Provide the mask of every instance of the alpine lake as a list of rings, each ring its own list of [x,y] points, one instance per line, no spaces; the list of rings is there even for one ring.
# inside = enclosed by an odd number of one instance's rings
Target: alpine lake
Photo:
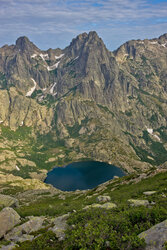
[[[63,167],[56,167],[48,173],[46,179],[45,178],[45,183],[50,184],[59,189],[63,191],[67,191],[84,190],[91,189],[107,181],[113,179],[115,175],[116,176],[120,177],[125,176],[125,173],[118,167],[103,162],[89,161],[83,161],[79,162],[75,162]]]

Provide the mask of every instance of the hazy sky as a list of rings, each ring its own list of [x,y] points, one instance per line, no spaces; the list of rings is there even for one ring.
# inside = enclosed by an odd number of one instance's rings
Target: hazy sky
[[[16,39],[20,36],[28,36],[30,40],[34,42],[40,49],[56,48],[58,47],[63,48],[67,46],[74,37],[81,33],[95,30],[103,40],[108,48],[111,50],[115,49],[121,45],[125,41],[133,39],[140,39],[157,37],[167,32],[167,0],[84,0],[0,0],[0,46],[7,44],[14,44]]]

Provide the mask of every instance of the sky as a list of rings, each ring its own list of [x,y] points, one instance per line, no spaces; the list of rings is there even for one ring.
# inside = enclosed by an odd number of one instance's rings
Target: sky
[[[167,0],[84,0],[4,0],[0,0],[0,47],[6,44],[14,44],[17,38],[21,36],[26,36],[41,49],[45,50],[51,48],[64,48],[69,45],[72,39],[81,33],[95,30],[101,38],[102,38],[108,49],[114,50],[127,41],[133,39],[141,39],[158,37],[167,32]]]

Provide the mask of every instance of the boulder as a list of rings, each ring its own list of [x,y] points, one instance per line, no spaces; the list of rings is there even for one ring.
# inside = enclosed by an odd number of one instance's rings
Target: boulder
[[[118,179],[120,177],[118,176],[114,176],[113,179]]]
[[[167,240],[167,218],[166,220],[150,228],[150,229],[139,234],[138,237],[141,238],[145,239],[146,245],[146,250],[158,250],[165,249],[165,247],[164,245]]]
[[[20,221],[20,217],[18,213],[12,208],[8,207],[4,208],[0,213],[0,238],[1,238],[9,231],[14,228],[14,226],[18,224]]]
[[[19,241],[19,242],[27,240],[32,240],[32,237],[30,237],[27,235],[33,232],[37,231],[42,228],[43,223],[45,218],[43,217],[31,217],[31,219],[23,224],[17,227],[16,227],[6,235],[5,234],[5,239],[10,241],[11,240],[15,242]]]
[[[13,243],[10,244],[5,246],[1,246],[0,250],[10,250],[14,249],[19,245],[17,245]]]
[[[20,204],[19,203],[17,199],[12,197],[8,195],[4,195],[0,194],[0,206],[5,207],[16,207]]]
[[[100,208],[102,206],[99,204],[93,203],[95,204],[88,205],[82,209],[86,210],[90,208]]]
[[[57,237],[60,241],[65,239],[65,235],[64,231],[66,230],[68,225],[67,224],[67,219],[69,216],[69,214],[65,214],[61,216],[55,218],[54,222],[53,222],[55,226],[52,229],[52,230],[56,235]]]
[[[86,209],[93,208],[99,208],[110,209],[118,207],[117,206],[117,205],[111,202],[107,202],[109,203],[104,203],[103,205],[94,203],[95,204],[88,205],[82,209],[88,210]]]
[[[110,196],[98,196],[96,199],[97,202],[107,202],[111,200]]]
[[[109,203],[106,203],[102,205],[101,204],[101,208],[110,209],[116,208],[117,206],[117,205],[111,202],[107,202]]]
[[[143,194],[149,196],[156,193],[158,191],[145,191],[147,192],[143,192]]]
[[[143,200],[129,199],[128,202],[129,202],[131,206],[148,206],[149,205],[149,201],[147,200]]]

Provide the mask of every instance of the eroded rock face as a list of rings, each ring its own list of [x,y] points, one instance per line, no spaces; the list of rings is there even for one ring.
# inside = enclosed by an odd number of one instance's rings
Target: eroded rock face
[[[20,217],[16,211],[12,208],[7,207],[3,209],[0,213],[0,238],[1,238],[16,225],[20,222]]]
[[[157,224],[148,230],[143,232],[137,236],[139,236],[139,238],[145,239],[146,245],[146,250],[160,250],[165,249],[165,245],[164,245],[167,240],[167,220],[166,220],[162,222],[158,224]]]
[[[4,90],[0,90],[1,103],[1,107],[5,107],[1,110],[0,108],[0,115],[1,123],[5,125],[10,127],[11,129],[15,131],[17,129],[21,126],[33,127],[35,126],[43,132],[49,132],[53,118],[54,114],[53,115],[53,110],[44,106],[39,105],[35,100],[31,99],[19,94],[15,87],[11,87],[9,91]]]

